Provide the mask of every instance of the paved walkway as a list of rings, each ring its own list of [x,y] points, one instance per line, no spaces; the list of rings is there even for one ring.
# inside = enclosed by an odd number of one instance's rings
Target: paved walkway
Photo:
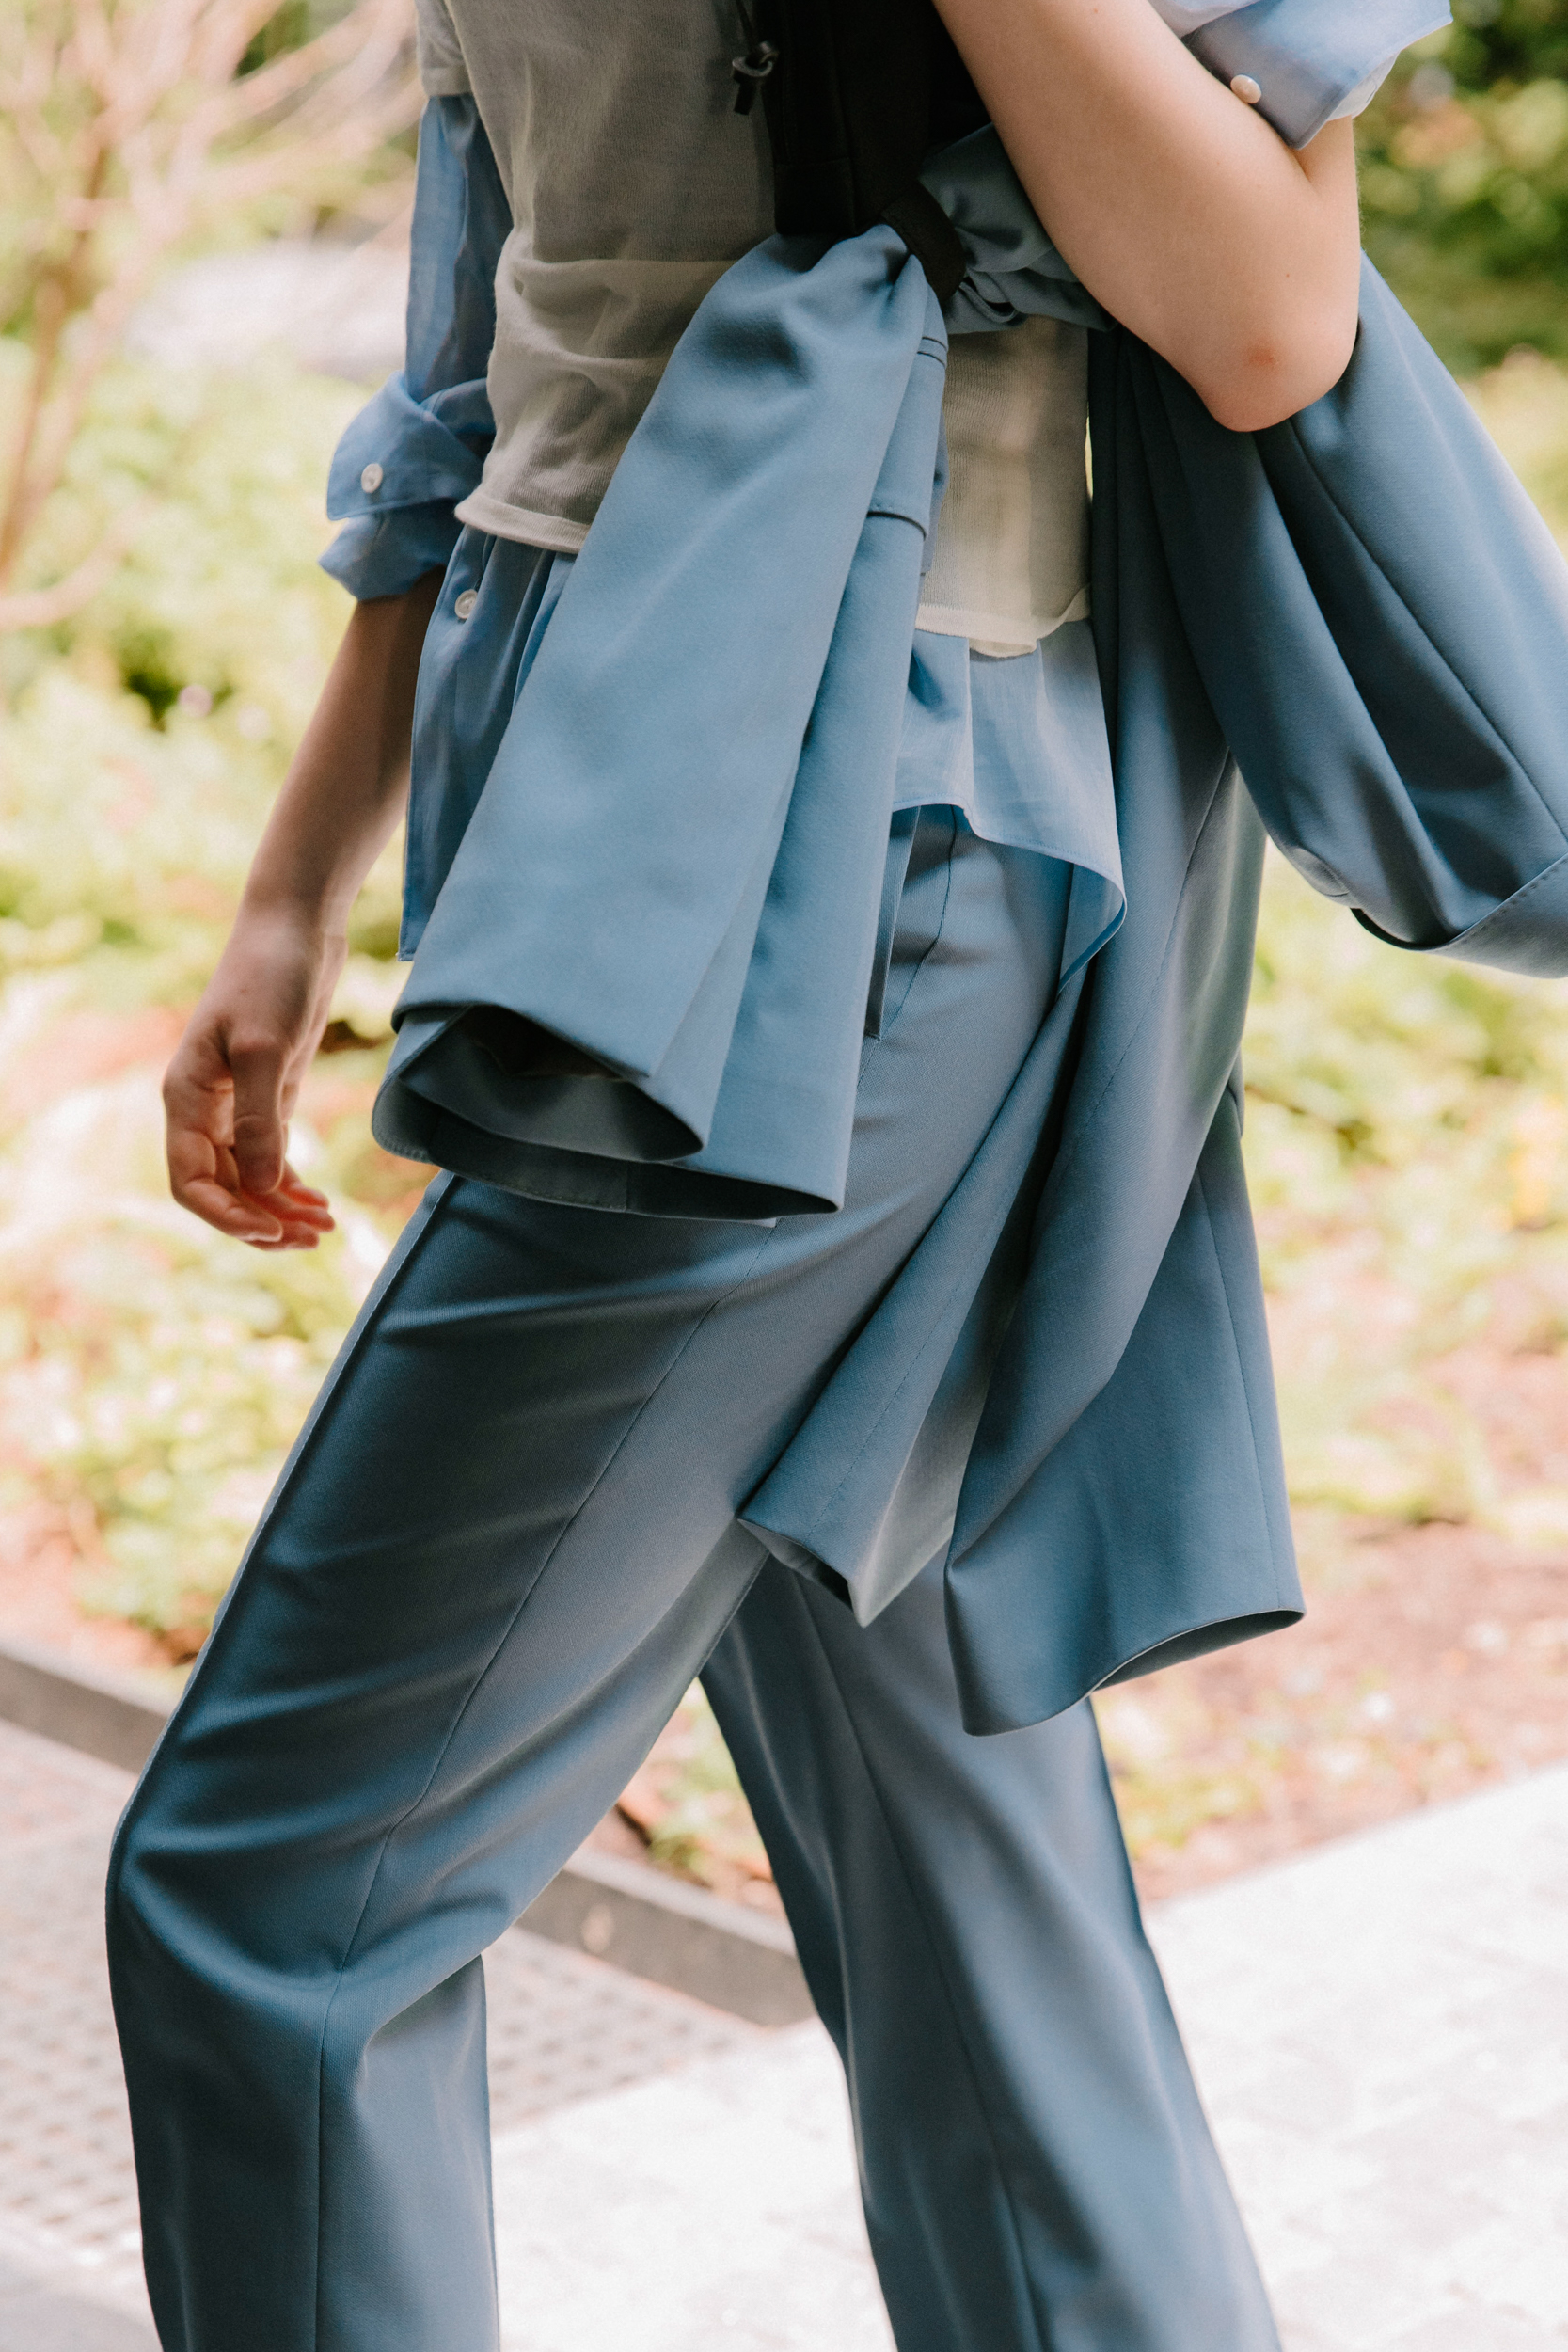
[[[1568,2352],[1568,1768],[1560,1768],[1160,1908],[1151,1925],[1281,2315],[1288,2352]],[[889,2344],[859,2221],[842,2088],[827,2039],[815,2025],[767,2035],[518,1933],[506,1939],[490,1972],[497,2041],[496,2191],[506,2352],[883,2352]],[[0,1726],[0,2352],[151,2352],[135,2269],[125,2131],[94,1934],[103,1854],[125,1776]]]
[[[1568,1767],[1560,1767],[1162,1907],[1151,1926],[1232,2175],[1239,2185],[1291,2352],[1561,2352],[1568,2344]]]
[[[1456,1804],[1159,1908],[1150,1922],[1224,2150],[1275,2296],[1289,2352],[1563,2352],[1568,2344],[1568,1768]],[[859,2227],[842,2092],[827,2038],[813,2025],[773,2038],[769,2046],[543,2118],[497,2140],[497,2189],[508,2352],[880,2352],[888,2344]]]

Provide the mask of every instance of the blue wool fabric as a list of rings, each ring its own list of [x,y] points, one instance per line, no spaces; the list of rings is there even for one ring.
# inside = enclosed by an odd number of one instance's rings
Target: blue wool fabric
[[[1568,965],[1568,601],[1561,559],[1451,382],[1368,267],[1356,355],[1333,393],[1267,434],[1228,434],[1165,363],[1117,327],[1091,334],[1092,632],[1113,784],[1099,799],[1084,728],[1065,747],[1028,717],[1053,704],[1037,665],[966,660],[972,767],[1071,868],[1067,954],[1035,1046],[948,1200],[745,1506],[745,1518],[777,1555],[875,1616],[945,1535],[950,1629],[968,1722],[990,1731],[1059,1711],[1101,1681],[1285,1622],[1299,1611],[1257,1271],[1240,1168],[1238,1063],[1265,824],[1303,873],[1401,945],[1539,971]],[[911,632],[923,536],[941,470],[934,411],[944,323],[889,230],[832,246],[772,239],[718,281],[675,356],[575,565],[507,550],[515,638],[498,655],[464,794],[417,806],[410,855],[419,946],[377,1127],[385,1141],[531,1194],[658,1214],[752,1217],[832,1209],[843,1197],[854,1059],[875,976],[888,819],[903,799],[952,796],[959,667]],[[959,304],[982,302],[990,321],[1081,304],[990,132],[938,157],[926,175],[974,257]],[[456,1025],[474,1002],[526,1014],[593,1055],[606,1077],[504,1081]],[[974,1312],[987,1269],[1013,1251],[1019,1304],[1002,1333]],[[497,556],[464,546],[442,595],[450,610]],[[819,467],[835,490],[801,529],[802,486]],[[426,682],[438,710],[443,620]]]

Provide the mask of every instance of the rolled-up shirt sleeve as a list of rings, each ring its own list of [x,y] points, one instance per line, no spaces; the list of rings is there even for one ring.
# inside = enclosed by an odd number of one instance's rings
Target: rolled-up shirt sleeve
[[[1292,149],[1304,147],[1331,120],[1357,113],[1370,101],[1401,50],[1451,22],[1446,0],[1152,0],[1157,11],[1209,70],[1254,104]]]
[[[323,567],[360,600],[402,593],[430,570],[445,566],[461,531],[453,509],[477,486],[495,431],[485,377],[495,332],[495,275],[512,222],[506,196],[473,97],[460,87],[461,68],[448,57],[427,57],[427,10],[420,8],[420,55],[431,94],[421,119],[413,225],[404,367],[356,415],[339,441],[328,474],[327,513],[343,526],[321,560]]]

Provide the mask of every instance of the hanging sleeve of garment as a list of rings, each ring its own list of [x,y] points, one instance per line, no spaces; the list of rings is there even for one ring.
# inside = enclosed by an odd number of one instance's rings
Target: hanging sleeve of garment
[[[673,1214],[767,1216],[841,1202],[894,793],[901,717],[936,469],[946,339],[934,297],[889,229],[823,250],[819,240],[770,240],[726,274],[698,310],[632,438],[549,622],[483,790],[420,941],[375,1119],[386,1147],[546,1196]],[[598,1076],[511,1075],[472,1045],[466,1012],[478,1004],[541,1026],[598,1065]]]
[[[1359,338],[1349,369],[1332,391],[1297,416],[1258,436],[1227,434],[1172,369],[1129,337],[1117,348],[1118,431],[1132,441],[1169,569],[1175,600],[1212,702],[1272,835],[1305,878],[1393,944],[1530,973],[1568,971],[1568,564],[1457,387],[1369,262],[1363,262]]]

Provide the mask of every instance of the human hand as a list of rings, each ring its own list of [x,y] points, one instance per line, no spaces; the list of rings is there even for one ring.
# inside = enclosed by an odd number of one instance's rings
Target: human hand
[[[220,1232],[263,1250],[311,1248],[334,1224],[324,1195],[304,1184],[285,1157],[287,1121],[325,1026],[345,948],[344,940],[325,934],[308,916],[289,909],[243,910],[214,977],[168,1067],[164,1085],[168,1170],[174,1200]]]

